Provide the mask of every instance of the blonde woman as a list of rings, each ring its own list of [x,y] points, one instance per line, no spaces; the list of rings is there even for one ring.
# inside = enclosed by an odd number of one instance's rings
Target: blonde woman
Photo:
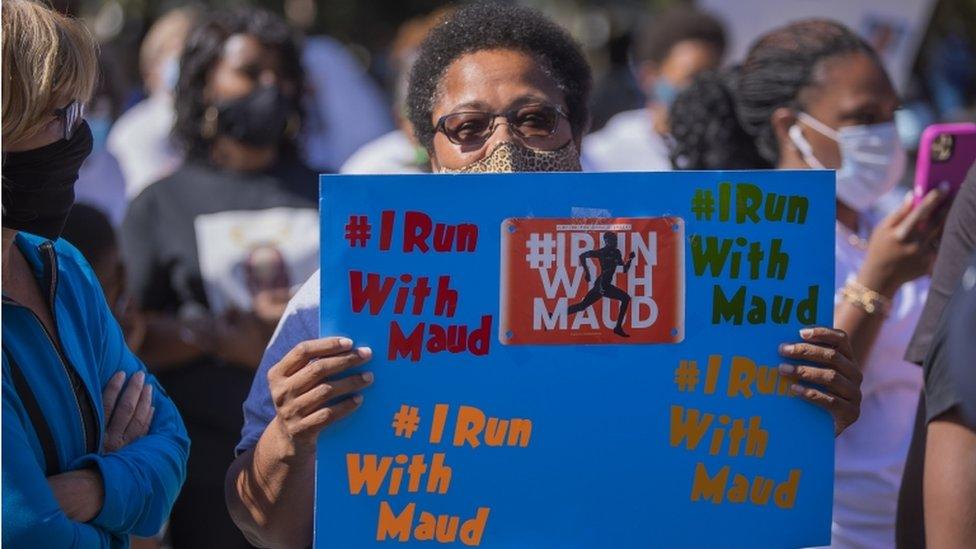
[[[2,544],[14,547],[127,547],[129,534],[152,535],[158,531],[183,483],[190,442],[175,406],[129,350],[92,271],[78,251],[59,237],[74,197],[73,186],[82,163],[92,149],[92,134],[83,118],[83,106],[91,95],[96,75],[96,53],[91,37],[79,23],[27,0],[4,0],[2,24],[2,115],[3,119],[2,316]]]

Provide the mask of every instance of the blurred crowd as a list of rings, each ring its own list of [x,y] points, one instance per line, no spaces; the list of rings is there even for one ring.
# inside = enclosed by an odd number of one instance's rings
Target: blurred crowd
[[[267,384],[290,345],[268,356],[290,321],[317,339],[317,310],[312,315],[295,294],[316,296],[319,257],[317,173],[415,173],[469,168],[468,163],[438,152],[434,134],[441,131],[453,143],[467,138],[450,121],[418,128],[416,96],[425,70],[423,45],[431,30],[458,17],[455,4],[430,10],[403,21],[390,41],[371,50],[323,34],[302,34],[298,21],[311,2],[286,2],[287,17],[260,8],[183,5],[155,15],[142,33],[138,53],[119,51],[119,43],[106,42],[97,60],[99,78],[83,111],[91,134],[91,153],[79,166],[74,205],[60,234],[87,258],[129,346],[179,410],[192,447],[181,492],[157,534],[131,540],[140,546],[246,547],[265,538],[244,518],[248,466],[277,417]],[[594,72],[593,91],[580,83],[584,106],[541,112],[556,123],[564,115],[571,125],[564,138],[574,150],[553,159],[587,171],[663,171],[673,169],[800,169],[839,166],[835,327],[845,331],[860,369],[834,396],[859,403],[856,422],[832,409],[838,423],[833,547],[924,547],[922,501],[926,427],[950,416],[951,425],[971,425],[948,396],[968,393],[938,384],[926,411],[924,397],[933,387],[926,383],[950,384],[941,368],[918,368],[925,360],[950,368],[931,342],[946,341],[973,309],[965,303],[952,304],[958,321],[939,320],[948,304],[966,300],[965,278],[976,238],[976,180],[972,173],[956,198],[951,212],[941,206],[949,191],[937,188],[918,205],[906,200],[922,129],[935,122],[976,120],[976,29],[961,24],[976,8],[950,0],[937,1],[907,82],[891,83],[871,44],[840,23],[823,20],[786,24],[755,38],[746,58],[729,59],[730,37],[721,17],[680,1],[586,9],[557,3],[533,4],[577,38]],[[852,162],[866,142],[881,143],[878,161]],[[110,15],[104,8],[85,21],[101,25]],[[5,286],[4,364],[7,356],[7,286]],[[7,92],[4,92],[4,138],[8,142]],[[138,79],[122,60],[137,57]],[[811,92],[810,74],[828,83]],[[10,70],[4,43],[4,86]],[[589,127],[573,117],[591,113]]]

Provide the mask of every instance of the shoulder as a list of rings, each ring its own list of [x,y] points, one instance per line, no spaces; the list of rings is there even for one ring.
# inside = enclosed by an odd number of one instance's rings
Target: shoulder
[[[319,311],[320,293],[320,271],[316,270],[302,286],[298,290],[289,302],[284,315],[293,314],[313,317],[317,323]]]
[[[102,296],[102,289],[88,261],[76,247],[64,238],[59,238],[53,245],[58,261],[59,272],[67,275],[69,284],[77,289],[79,284],[84,287],[84,291],[92,294],[92,298]]]

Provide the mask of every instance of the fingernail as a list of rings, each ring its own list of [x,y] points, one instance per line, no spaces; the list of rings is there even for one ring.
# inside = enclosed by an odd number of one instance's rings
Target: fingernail
[[[798,395],[804,392],[804,387],[798,384],[792,384],[790,387],[791,392]]]
[[[359,347],[356,351],[359,356],[363,358],[370,358],[372,354],[372,351],[370,347]]]
[[[362,374],[362,378],[364,382],[368,383],[372,383],[374,376],[372,372],[366,372]]]
[[[142,371],[135,373],[134,379],[135,379],[137,383],[143,383],[144,381],[145,375]]]
[[[781,375],[788,375],[786,376],[792,375],[796,370],[796,366],[789,364],[779,364],[778,368]]]
[[[799,331],[800,336],[804,339],[808,339],[814,335],[814,330],[811,328],[804,328]]]
[[[151,398],[153,394],[153,387],[150,383],[150,385],[147,385],[148,389],[147,396]]]
[[[338,340],[340,341],[339,342],[340,348],[347,349],[352,347],[353,342],[350,338],[343,337]]]
[[[781,344],[779,348],[780,352],[783,353],[792,353],[794,349],[794,345],[792,344]]]
[[[353,396],[352,399],[354,403],[358,405],[362,403],[363,399],[362,395],[356,394],[358,395]]]

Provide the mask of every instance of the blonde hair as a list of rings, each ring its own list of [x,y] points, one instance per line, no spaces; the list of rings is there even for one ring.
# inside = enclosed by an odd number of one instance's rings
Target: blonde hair
[[[55,110],[72,99],[86,104],[93,92],[98,74],[96,44],[86,27],[80,22],[30,0],[2,0],[2,114],[2,137],[5,144],[30,138],[43,128]]]

